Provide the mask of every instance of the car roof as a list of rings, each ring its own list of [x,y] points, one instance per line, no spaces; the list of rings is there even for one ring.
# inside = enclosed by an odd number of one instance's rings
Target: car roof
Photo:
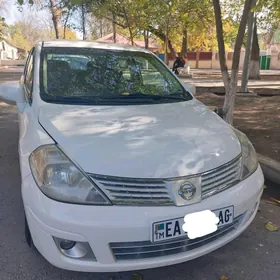
[[[41,41],[37,43],[44,48],[45,47],[55,47],[59,48],[61,47],[82,48],[88,48],[99,49],[110,50],[129,51],[135,51],[139,52],[150,53],[149,51],[143,48],[126,45],[117,44],[113,43],[107,43],[92,41],[72,40],[49,40],[45,41]]]

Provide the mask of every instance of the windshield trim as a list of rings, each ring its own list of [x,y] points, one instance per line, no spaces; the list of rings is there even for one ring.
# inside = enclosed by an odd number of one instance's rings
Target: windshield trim
[[[139,51],[119,50],[112,49],[108,50],[105,50],[101,48],[89,48],[67,47],[42,47],[40,54],[39,80],[40,97],[44,102],[57,104],[74,105],[91,105],[100,106],[104,105],[108,106],[129,105],[140,105],[161,104],[183,102],[189,101],[193,99],[192,95],[182,84],[182,83],[174,73],[166,66],[164,62],[155,55],[151,53],[143,52]],[[96,99],[92,99],[92,101],[82,102],[80,100],[70,103],[66,100],[62,98],[59,101],[59,98],[54,98],[50,99],[45,91],[44,84],[44,55],[49,53],[64,54],[77,54],[77,49],[79,49],[79,54],[81,55],[86,54],[90,51],[104,53],[108,52],[112,53],[125,54],[130,53],[134,55],[141,55],[142,57],[149,56],[154,56],[162,67],[170,73],[179,85],[183,95],[182,99],[168,98],[168,96],[164,96],[158,100],[153,100],[150,98],[143,98],[146,102],[140,103],[138,102],[133,102],[133,98],[129,100],[129,102],[123,99],[119,100],[115,99],[108,100],[100,102],[97,105]],[[152,102],[147,102],[147,100],[150,101]]]

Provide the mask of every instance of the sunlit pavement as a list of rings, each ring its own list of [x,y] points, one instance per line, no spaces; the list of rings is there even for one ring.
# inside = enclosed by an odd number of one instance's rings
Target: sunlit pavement
[[[19,80],[23,72],[23,67],[11,67],[9,68],[0,68],[0,83],[5,82],[11,81],[14,80]]]
[[[198,280],[202,279],[209,280],[221,279],[222,274],[233,280],[250,280],[279,279],[280,265],[280,232],[270,232],[264,226],[269,221],[280,226],[280,208],[270,197],[279,199],[280,187],[268,182],[266,194],[260,206],[260,210],[251,226],[238,238],[226,246],[205,256],[187,263],[161,268],[136,272],[102,274],[92,273],[80,273],[61,270],[52,266],[37,252],[29,248],[25,241],[24,234],[24,219],[20,188],[20,177],[17,151],[18,131],[17,115],[15,106],[0,102],[0,280],[24,279],[57,280],[101,280],[105,279],[126,280],[131,279],[133,274],[142,275],[143,279],[158,280],[170,279],[179,280]],[[142,279],[138,276],[132,279]]]

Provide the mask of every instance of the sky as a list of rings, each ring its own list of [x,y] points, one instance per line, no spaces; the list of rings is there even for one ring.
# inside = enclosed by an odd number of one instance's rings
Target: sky
[[[17,6],[13,4],[11,4],[8,8],[8,4],[6,10],[2,12],[2,15],[5,19],[7,24],[11,24],[15,21],[19,19],[21,17],[21,13],[17,10]],[[9,0],[11,1],[9,2],[15,2],[13,1]]]
[[[23,8],[23,12],[20,12],[18,9],[17,5],[16,5],[14,0],[7,0],[7,2],[11,2],[10,7],[7,3],[5,10],[1,12],[1,17],[2,15],[5,19],[7,24],[9,25],[14,23],[14,22],[22,19],[24,14],[26,15],[27,14],[28,16],[28,11],[29,9],[27,5],[24,5]],[[42,19],[44,19],[48,18],[48,12],[46,11],[38,11],[37,13],[36,11],[36,16]],[[76,30],[75,34],[76,33],[78,39],[82,39],[82,35],[81,32],[77,32]]]
[[[12,24],[16,21],[21,19],[23,15],[23,13],[18,10],[17,5],[16,5],[14,0],[9,0],[6,2],[11,2],[11,4],[9,6],[7,3],[6,8],[1,14],[5,19],[7,24]],[[44,12],[40,11],[38,13],[37,11],[37,16],[40,17],[45,16]],[[23,11],[27,11],[28,9],[28,7],[27,6],[23,6]]]

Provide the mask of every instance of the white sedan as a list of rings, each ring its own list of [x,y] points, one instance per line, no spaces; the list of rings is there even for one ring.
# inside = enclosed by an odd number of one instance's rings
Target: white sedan
[[[49,262],[58,267],[70,270],[96,272],[123,271],[159,267],[184,262],[206,254],[226,244],[237,237],[250,225],[256,214],[262,193],[264,180],[253,146],[245,135],[227,124],[217,115],[195,99],[190,88],[180,83],[179,79],[155,56],[146,50],[132,47],[80,41],[46,41],[37,43],[30,52],[19,87],[1,86],[0,97],[17,103],[20,129],[19,150],[22,183],[21,187],[26,221],[26,236],[28,244],[35,247]]]

